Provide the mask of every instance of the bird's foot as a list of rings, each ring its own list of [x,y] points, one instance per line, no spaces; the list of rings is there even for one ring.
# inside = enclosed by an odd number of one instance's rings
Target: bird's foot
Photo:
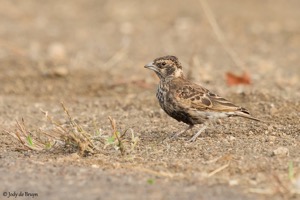
[[[182,134],[177,133],[173,133],[170,137],[171,140],[175,140],[179,138],[177,137]]]
[[[196,141],[196,140],[198,136],[198,135],[195,134],[191,139],[190,139],[186,141],[191,143],[195,141]],[[200,134],[199,133],[199,135],[200,135]]]
[[[194,142],[201,133],[205,130],[207,126],[203,126],[196,134],[194,134],[192,138],[187,141],[189,142]]]
[[[172,140],[178,139],[179,136],[183,134],[187,131],[193,128],[194,125],[189,125],[189,127],[188,127],[182,131],[175,133],[173,133],[170,137],[171,141]]]

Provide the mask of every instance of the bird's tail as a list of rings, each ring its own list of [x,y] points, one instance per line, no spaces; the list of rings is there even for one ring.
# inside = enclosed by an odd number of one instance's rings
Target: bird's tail
[[[261,122],[263,121],[259,119],[251,116],[250,114],[239,111],[238,111],[234,113],[235,114],[231,116],[237,116],[242,117],[253,120]]]
[[[230,112],[228,116],[229,117],[233,117],[237,116],[238,117],[242,117],[253,120],[261,122],[263,122],[263,121],[257,118],[251,116],[248,110],[242,107],[240,107],[236,110],[238,111]]]

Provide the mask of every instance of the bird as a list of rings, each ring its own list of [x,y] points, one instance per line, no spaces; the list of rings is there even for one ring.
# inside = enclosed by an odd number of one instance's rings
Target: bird
[[[189,142],[194,142],[201,133],[212,123],[214,123],[223,118],[234,117],[241,117],[257,121],[262,121],[252,116],[251,116],[249,111],[245,108],[234,104],[228,100],[193,82],[186,79],[183,73],[182,65],[176,56],[169,55],[160,57],[145,65],[144,67],[148,69],[153,70],[159,79],[156,95],[160,106],[169,116],[190,126],[185,129],[175,134],[171,138],[176,138],[191,129],[197,124],[201,124],[202,128],[193,135]]]

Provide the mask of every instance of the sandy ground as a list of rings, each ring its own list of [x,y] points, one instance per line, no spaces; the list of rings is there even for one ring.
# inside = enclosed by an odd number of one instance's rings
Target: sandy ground
[[[201,7],[200,1],[145,1],[133,0],[117,1],[113,0],[69,1],[9,1],[1,0],[0,13],[0,125],[0,199],[6,199],[15,192],[19,195],[17,199],[205,199],[299,199],[300,183],[300,124],[300,65],[300,2],[296,0],[285,1],[277,0],[270,1],[248,0],[208,1],[229,45],[237,54],[244,66],[236,66],[217,39]],[[182,61],[186,75],[192,80],[249,109],[254,116],[267,122],[259,123],[243,119],[225,119],[221,125],[210,128],[193,143],[186,143],[196,129],[173,141],[167,136],[187,126],[170,118],[160,109],[154,94],[158,80],[152,72],[143,68],[145,64],[157,57],[169,54],[176,55]],[[52,134],[54,127],[47,120],[41,110],[45,111],[62,124],[69,123],[59,102],[64,102],[72,117],[92,134],[99,133],[105,138],[111,137],[112,131],[108,116],[114,117],[119,132],[129,129],[125,156],[112,143],[98,144],[102,152],[85,157],[73,149],[62,147],[39,151],[28,151],[7,132],[16,133],[16,120],[24,119],[27,128],[36,138],[42,130]],[[249,85],[227,86],[225,75],[228,71],[239,74],[247,70],[253,82]],[[132,145],[131,133],[139,143]]]

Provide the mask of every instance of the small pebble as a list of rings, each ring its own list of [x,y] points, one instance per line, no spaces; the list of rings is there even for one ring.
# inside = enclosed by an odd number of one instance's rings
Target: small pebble
[[[239,184],[239,181],[234,179],[235,180],[230,180],[229,183],[230,186],[235,186]]]
[[[289,149],[285,147],[280,147],[278,148],[272,152],[273,157],[274,156],[278,156],[282,157],[290,155],[289,154]]]
[[[64,45],[60,43],[56,43],[58,42],[54,43],[53,43],[49,45],[48,50],[48,56],[51,58],[49,59],[56,60],[62,60],[66,58],[66,50]]]
[[[68,75],[69,74],[69,70],[65,67],[55,67],[52,72],[52,73],[54,76],[63,77]]]

